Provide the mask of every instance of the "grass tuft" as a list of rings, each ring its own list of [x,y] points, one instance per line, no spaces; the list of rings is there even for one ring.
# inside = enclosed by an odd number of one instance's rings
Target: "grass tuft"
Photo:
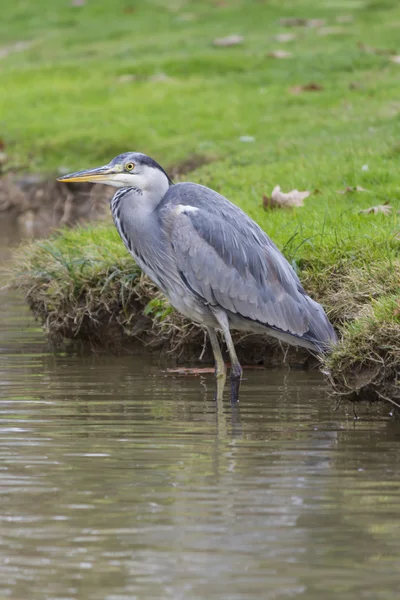
[[[400,353],[400,320],[396,313],[398,309],[398,296],[390,296],[373,302],[365,306],[358,318],[348,324],[342,332],[341,342],[333,354],[327,357],[326,363],[336,394],[355,401],[360,400],[386,400],[400,408],[400,386],[399,375]]]

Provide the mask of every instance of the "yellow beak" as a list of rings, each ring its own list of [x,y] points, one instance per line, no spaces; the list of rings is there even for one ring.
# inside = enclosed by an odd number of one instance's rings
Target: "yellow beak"
[[[115,168],[105,165],[105,166],[97,168],[73,173],[57,178],[57,181],[66,182],[100,182],[105,181],[110,179],[110,175],[116,174]]]

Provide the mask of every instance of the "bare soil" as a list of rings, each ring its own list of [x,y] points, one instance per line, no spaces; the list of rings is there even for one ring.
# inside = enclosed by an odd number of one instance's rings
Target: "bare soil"
[[[0,178],[0,218],[16,223],[22,234],[33,237],[50,233],[52,229],[65,225],[70,226],[88,221],[94,221],[105,217],[108,213],[109,208],[108,201],[112,196],[113,190],[105,186],[96,186],[90,183],[74,184],[62,184],[56,181],[56,176],[49,179],[34,175],[22,177],[8,175]]]

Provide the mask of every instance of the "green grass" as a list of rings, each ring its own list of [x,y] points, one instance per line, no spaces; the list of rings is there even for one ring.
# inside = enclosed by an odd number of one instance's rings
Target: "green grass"
[[[89,2],[78,8],[63,2],[16,0],[2,7],[0,38],[4,47],[23,40],[33,42],[28,49],[1,58],[0,131],[11,170],[52,172],[60,168],[73,170],[103,164],[122,151],[136,150],[148,153],[168,168],[196,155],[210,162],[194,169],[187,178],[211,186],[238,204],[258,222],[280,246],[300,274],[308,290],[324,304],[343,335],[343,346],[350,353],[359,318],[399,328],[398,318],[378,308],[399,293],[399,251],[400,65],[392,62],[388,54],[368,52],[359,47],[359,42],[380,50],[397,50],[400,4],[394,0],[375,2],[368,0],[294,0],[290,2],[253,0],[195,1],[122,0]],[[59,294],[65,299],[72,288],[75,300],[95,281],[112,272],[135,272],[113,230],[92,230],[64,234],[52,243],[70,265],[51,279],[60,281]],[[278,183],[285,192],[293,188],[317,190],[298,210],[263,210],[262,199]],[[51,287],[39,274],[52,271],[55,260],[47,250],[33,246],[26,270],[37,284]],[[326,19],[326,28],[283,27],[278,20],[287,17]],[[229,48],[214,48],[212,40],[235,33],[244,36],[244,44]],[[388,202],[394,207],[391,216],[358,214],[360,209]],[[314,82],[324,89],[293,95],[289,88]],[[385,359],[385,346],[369,335],[371,349]],[[279,48],[293,53],[291,58],[279,60],[266,55]],[[297,34],[294,40],[283,44],[274,38],[283,31]],[[369,191],[338,195],[338,190],[358,185]],[[347,358],[354,373],[364,362],[353,354]],[[330,363],[333,373],[343,372],[343,361],[334,362],[334,354]],[[120,76],[135,75],[135,81],[120,83]],[[240,136],[254,136],[255,142],[240,142]],[[352,17],[352,22],[339,22],[343,14]]]

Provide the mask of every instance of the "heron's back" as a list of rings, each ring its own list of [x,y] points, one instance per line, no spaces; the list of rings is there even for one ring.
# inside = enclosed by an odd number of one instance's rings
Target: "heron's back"
[[[219,194],[203,186],[191,183],[179,183],[170,188],[157,209],[159,222],[170,241],[177,269],[188,291],[204,302],[211,310],[215,307],[221,307],[230,315],[232,324],[240,322],[245,329],[245,322],[258,324],[273,332],[281,332],[293,338],[292,343],[312,347],[320,351],[336,341],[336,335],[322,307],[306,294],[294,270],[264,231],[238,207]]]

